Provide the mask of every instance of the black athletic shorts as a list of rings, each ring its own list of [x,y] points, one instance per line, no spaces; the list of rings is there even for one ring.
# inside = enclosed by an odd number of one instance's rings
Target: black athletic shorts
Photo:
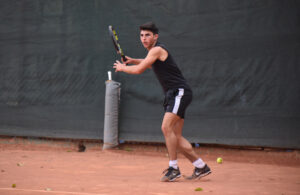
[[[171,89],[167,91],[165,95],[164,106],[165,112],[170,112],[175,114],[182,118],[184,118],[186,109],[191,102],[192,100],[192,91],[188,89],[180,88],[176,89]]]

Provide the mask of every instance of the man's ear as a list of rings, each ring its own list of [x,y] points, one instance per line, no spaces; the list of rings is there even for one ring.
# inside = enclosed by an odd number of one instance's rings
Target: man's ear
[[[157,40],[159,36],[158,34],[154,34],[155,39]]]

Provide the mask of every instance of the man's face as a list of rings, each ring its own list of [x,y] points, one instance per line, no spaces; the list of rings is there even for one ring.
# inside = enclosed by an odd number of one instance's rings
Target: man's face
[[[152,34],[154,33],[148,30],[141,30],[140,33],[140,39],[143,45],[146,49],[150,49],[155,45],[153,44],[157,41],[158,35],[159,34]]]

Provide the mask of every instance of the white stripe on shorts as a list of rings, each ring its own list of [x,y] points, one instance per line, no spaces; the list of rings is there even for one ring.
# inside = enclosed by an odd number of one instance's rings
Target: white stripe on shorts
[[[173,108],[172,113],[177,114],[180,104],[182,96],[184,95],[184,89],[183,88],[179,88],[179,92],[177,96],[175,98],[175,103]]]

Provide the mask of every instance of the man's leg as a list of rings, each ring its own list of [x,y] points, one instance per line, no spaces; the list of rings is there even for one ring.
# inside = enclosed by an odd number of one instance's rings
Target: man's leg
[[[197,155],[189,141],[186,140],[182,135],[182,130],[184,122],[184,119],[180,119],[176,122],[174,132],[177,139],[177,141],[178,147],[181,153],[188,159],[189,159],[191,163],[195,162],[199,157]]]
[[[178,141],[174,131],[175,130],[175,126],[178,120],[180,120],[180,117],[172,113],[168,112],[166,112],[163,119],[162,126],[162,131],[164,135],[166,143],[166,145],[169,155],[169,159],[172,160],[176,160],[177,158],[177,147]]]
[[[177,163],[177,149],[178,141],[174,132],[175,125],[179,119],[181,118],[176,115],[172,113],[168,112],[166,112],[162,123],[162,131],[164,135],[166,143],[166,145],[169,155],[169,168],[164,171],[164,174],[166,171],[166,173],[161,179],[161,181],[173,181],[180,177],[182,177],[181,176]]]
[[[175,133],[177,139],[178,147],[183,155],[191,161],[195,167],[194,171],[192,175],[188,177],[185,178],[187,179],[198,179],[207,175],[211,173],[211,171],[209,167],[203,162],[201,158],[199,158],[194,150],[188,140],[185,139],[182,135],[182,130],[184,122],[184,119],[179,119],[175,125],[174,133]]]

